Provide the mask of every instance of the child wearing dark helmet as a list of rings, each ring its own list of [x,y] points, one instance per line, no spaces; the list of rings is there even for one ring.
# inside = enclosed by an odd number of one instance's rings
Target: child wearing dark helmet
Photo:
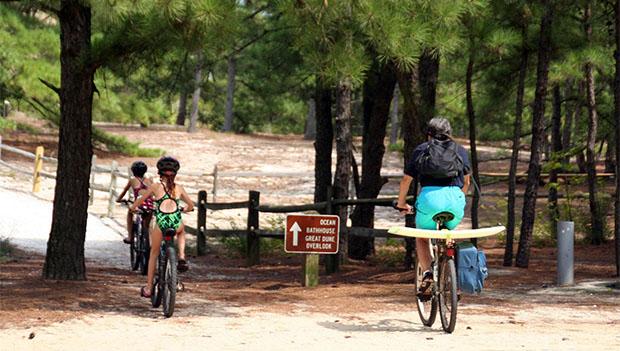
[[[147,282],[146,286],[141,288],[141,296],[150,298],[155,268],[163,235],[161,234],[170,228],[175,229],[179,249],[178,270],[182,272],[188,269],[187,263],[185,259],[185,240],[184,225],[181,218],[181,211],[185,212],[189,212],[193,210],[193,203],[182,186],[175,183],[175,178],[180,166],[179,162],[174,157],[166,156],[160,159],[157,164],[158,172],[160,176],[160,182],[150,185],[145,194],[136,201],[129,209],[133,211],[139,207],[146,197],[153,196],[155,213],[155,224],[151,226],[150,236],[151,248],[148,267]],[[179,202],[181,199],[187,206],[181,210]]]
[[[134,201],[136,200],[145,193],[148,187],[153,183],[152,179],[145,177],[148,167],[143,161],[134,161],[131,166],[131,171],[134,177],[131,177],[121,193],[115,201],[120,202],[124,199],[123,198],[130,188],[133,190]],[[144,202],[141,207],[141,208],[146,214],[143,225],[148,228],[152,216],[153,206],[153,200],[149,196]],[[128,237],[123,240],[126,244],[130,244],[133,240],[133,232],[132,228],[133,216],[131,210],[128,210],[127,217],[127,225]]]

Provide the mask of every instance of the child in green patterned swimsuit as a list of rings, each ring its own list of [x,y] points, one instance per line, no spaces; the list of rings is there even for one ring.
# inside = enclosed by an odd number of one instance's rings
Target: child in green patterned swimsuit
[[[182,272],[188,269],[187,263],[185,259],[185,239],[184,226],[181,219],[181,210],[179,206],[179,200],[185,202],[187,206],[183,210],[183,212],[189,212],[193,210],[193,203],[182,186],[175,183],[175,177],[180,167],[179,163],[176,159],[167,156],[161,158],[157,164],[158,172],[160,176],[160,183],[155,183],[149,186],[145,194],[130,207],[133,210],[137,209],[145,198],[152,196],[154,200],[155,212],[155,224],[151,225],[150,232],[151,251],[149,261],[147,279],[147,285],[140,290],[143,297],[150,297],[156,262],[159,255],[159,250],[162,239],[162,233],[169,228],[175,228],[177,235],[177,240],[179,251],[178,270]]]

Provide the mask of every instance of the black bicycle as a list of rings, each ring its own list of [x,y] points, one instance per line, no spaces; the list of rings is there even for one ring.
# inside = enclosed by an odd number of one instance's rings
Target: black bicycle
[[[429,249],[431,257],[431,271],[433,279],[429,288],[424,292],[420,291],[424,272],[418,260],[416,258],[415,282],[416,280],[416,296],[418,313],[422,322],[426,326],[432,326],[436,318],[437,311],[439,311],[443,330],[451,334],[455,328],[458,303],[457,278],[455,259],[455,253],[456,251],[453,240],[435,239],[429,239]],[[453,219],[453,214],[448,212],[443,212],[434,216],[433,219],[437,225],[437,230],[447,230],[443,224]]]
[[[431,259],[431,266],[432,280],[429,287],[422,291],[421,287],[424,279],[424,270],[416,254],[415,282],[416,294],[416,303],[419,316],[423,324],[429,327],[433,325],[436,319],[437,312],[439,311],[443,330],[452,334],[456,324],[456,319],[459,296],[455,258],[456,249],[453,240],[437,239],[429,239],[429,251]],[[454,215],[449,212],[442,212],[433,216],[433,220],[436,224],[436,230],[448,230],[445,224],[453,219]],[[407,209],[398,207],[395,200],[392,205],[395,209],[402,211]]]
[[[163,234],[163,239],[160,246],[160,251],[157,268],[151,290],[151,298],[152,306],[156,308],[163,304],[163,312],[165,317],[171,317],[174,312],[176,296],[176,291],[183,291],[185,288],[178,275],[177,267],[178,263],[174,242],[176,234],[176,230],[172,228],[167,228]],[[183,211],[182,207],[180,210]]]
[[[150,255],[149,230],[147,225],[145,225],[149,216],[151,216],[152,212],[141,209],[134,211],[132,223],[132,240],[130,244],[130,261],[131,269],[135,271],[139,269],[142,275],[147,275],[148,263]],[[129,200],[123,200],[122,203],[129,207],[133,202]]]
[[[163,239],[160,248],[160,252],[158,260],[157,270],[151,290],[151,301],[154,308],[159,307],[163,303],[163,312],[165,317],[171,317],[174,311],[178,281],[177,262],[177,257],[174,245],[174,238],[177,232],[172,228],[168,228],[163,234]]]

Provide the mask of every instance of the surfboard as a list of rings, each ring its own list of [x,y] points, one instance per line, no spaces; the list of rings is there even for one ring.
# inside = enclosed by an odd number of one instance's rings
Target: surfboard
[[[401,236],[421,238],[440,239],[454,239],[456,240],[460,239],[479,238],[495,235],[505,230],[505,226],[498,226],[475,229],[447,230],[440,230],[442,231],[413,228],[399,226],[395,226],[388,229],[388,233]]]

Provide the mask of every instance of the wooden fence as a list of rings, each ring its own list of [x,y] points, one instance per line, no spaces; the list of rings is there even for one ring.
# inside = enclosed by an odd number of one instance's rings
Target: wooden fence
[[[217,202],[218,179],[225,177],[288,177],[309,178],[314,176],[306,172],[283,172],[279,173],[253,172],[219,172],[216,164],[212,172],[184,172],[184,175],[202,178],[211,177],[213,181],[211,192],[213,201],[207,202],[207,191],[199,190],[196,205],[197,211],[197,227],[186,226],[187,232],[197,236],[197,255],[204,255],[206,251],[206,237],[237,236],[245,236],[247,240],[247,250],[246,254],[248,266],[260,263],[260,238],[273,238],[284,239],[284,231],[262,230],[259,226],[260,213],[290,213],[312,211],[324,213],[335,213],[334,209],[339,206],[352,206],[362,204],[371,204],[377,206],[391,207],[396,197],[385,197],[373,199],[333,199],[328,195],[328,201],[323,202],[298,205],[279,206],[260,204],[260,192],[250,190],[247,201],[227,202]],[[115,200],[119,194],[116,189],[118,177],[128,179],[130,175],[130,169],[123,173],[115,160],[109,165],[98,165],[96,156],[93,156],[90,186],[90,197],[91,205],[94,198],[94,190],[109,193],[107,217],[112,217]],[[57,159],[44,156],[42,148],[35,154],[4,144],[0,135],[0,157],[2,151],[9,152],[34,160],[33,170],[27,170],[4,161],[0,159],[0,164],[17,172],[32,175],[33,179],[33,191],[37,190],[37,185],[41,177],[51,178],[55,179],[55,174],[49,173],[42,170],[42,162],[57,164]],[[216,211],[231,209],[247,209],[247,224],[245,229],[208,229],[207,224],[207,210]],[[342,225],[341,233],[351,236],[380,237],[388,237],[387,230],[361,227],[347,227]],[[110,174],[110,184],[99,184],[94,182],[94,176],[98,173]],[[586,177],[586,174],[563,173],[558,175],[568,184],[572,178]],[[480,172],[480,176],[495,178],[507,178],[509,174],[503,173]],[[482,192],[481,197],[508,197],[506,192]],[[571,194],[571,198],[588,198],[588,192]],[[386,174],[382,176],[389,179],[401,178],[403,174]],[[599,173],[598,177],[613,177],[614,173]],[[538,194],[538,198],[546,198],[548,194]],[[559,193],[558,198],[566,198],[566,194]],[[528,175],[521,173],[518,177],[524,177]],[[517,197],[524,197],[521,192]],[[541,174],[541,178],[549,175]]]
[[[245,236],[247,241],[246,257],[248,266],[260,263],[260,238],[271,238],[284,239],[284,230],[262,230],[259,225],[260,213],[289,213],[313,211],[324,213],[335,213],[334,209],[339,206],[347,206],[363,204],[371,204],[377,206],[392,207],[396,197],[388,197],[372,199],[334,199],[328,195],[328,201],[316,203],[296,205],[279,206],[260,204],[260,191],[249,191],[248,200],[244,201],[223,203],[211,203],[207,201],[207,192],[203,190],[199,192],[196,204],[198,219],[197,228],[186,226],[186,232],[197,236],[197,255],[204,255],[206,251],[206,237]],[[207,229],[207,210],[216,211],[222,210],[239,209],[247,208],[248,212],[246,229]],[[387,229],[378,229],[362,227],[347,227],[341,223],[341,235],[372,237],[386,237],[391,235],[387,233]]]

